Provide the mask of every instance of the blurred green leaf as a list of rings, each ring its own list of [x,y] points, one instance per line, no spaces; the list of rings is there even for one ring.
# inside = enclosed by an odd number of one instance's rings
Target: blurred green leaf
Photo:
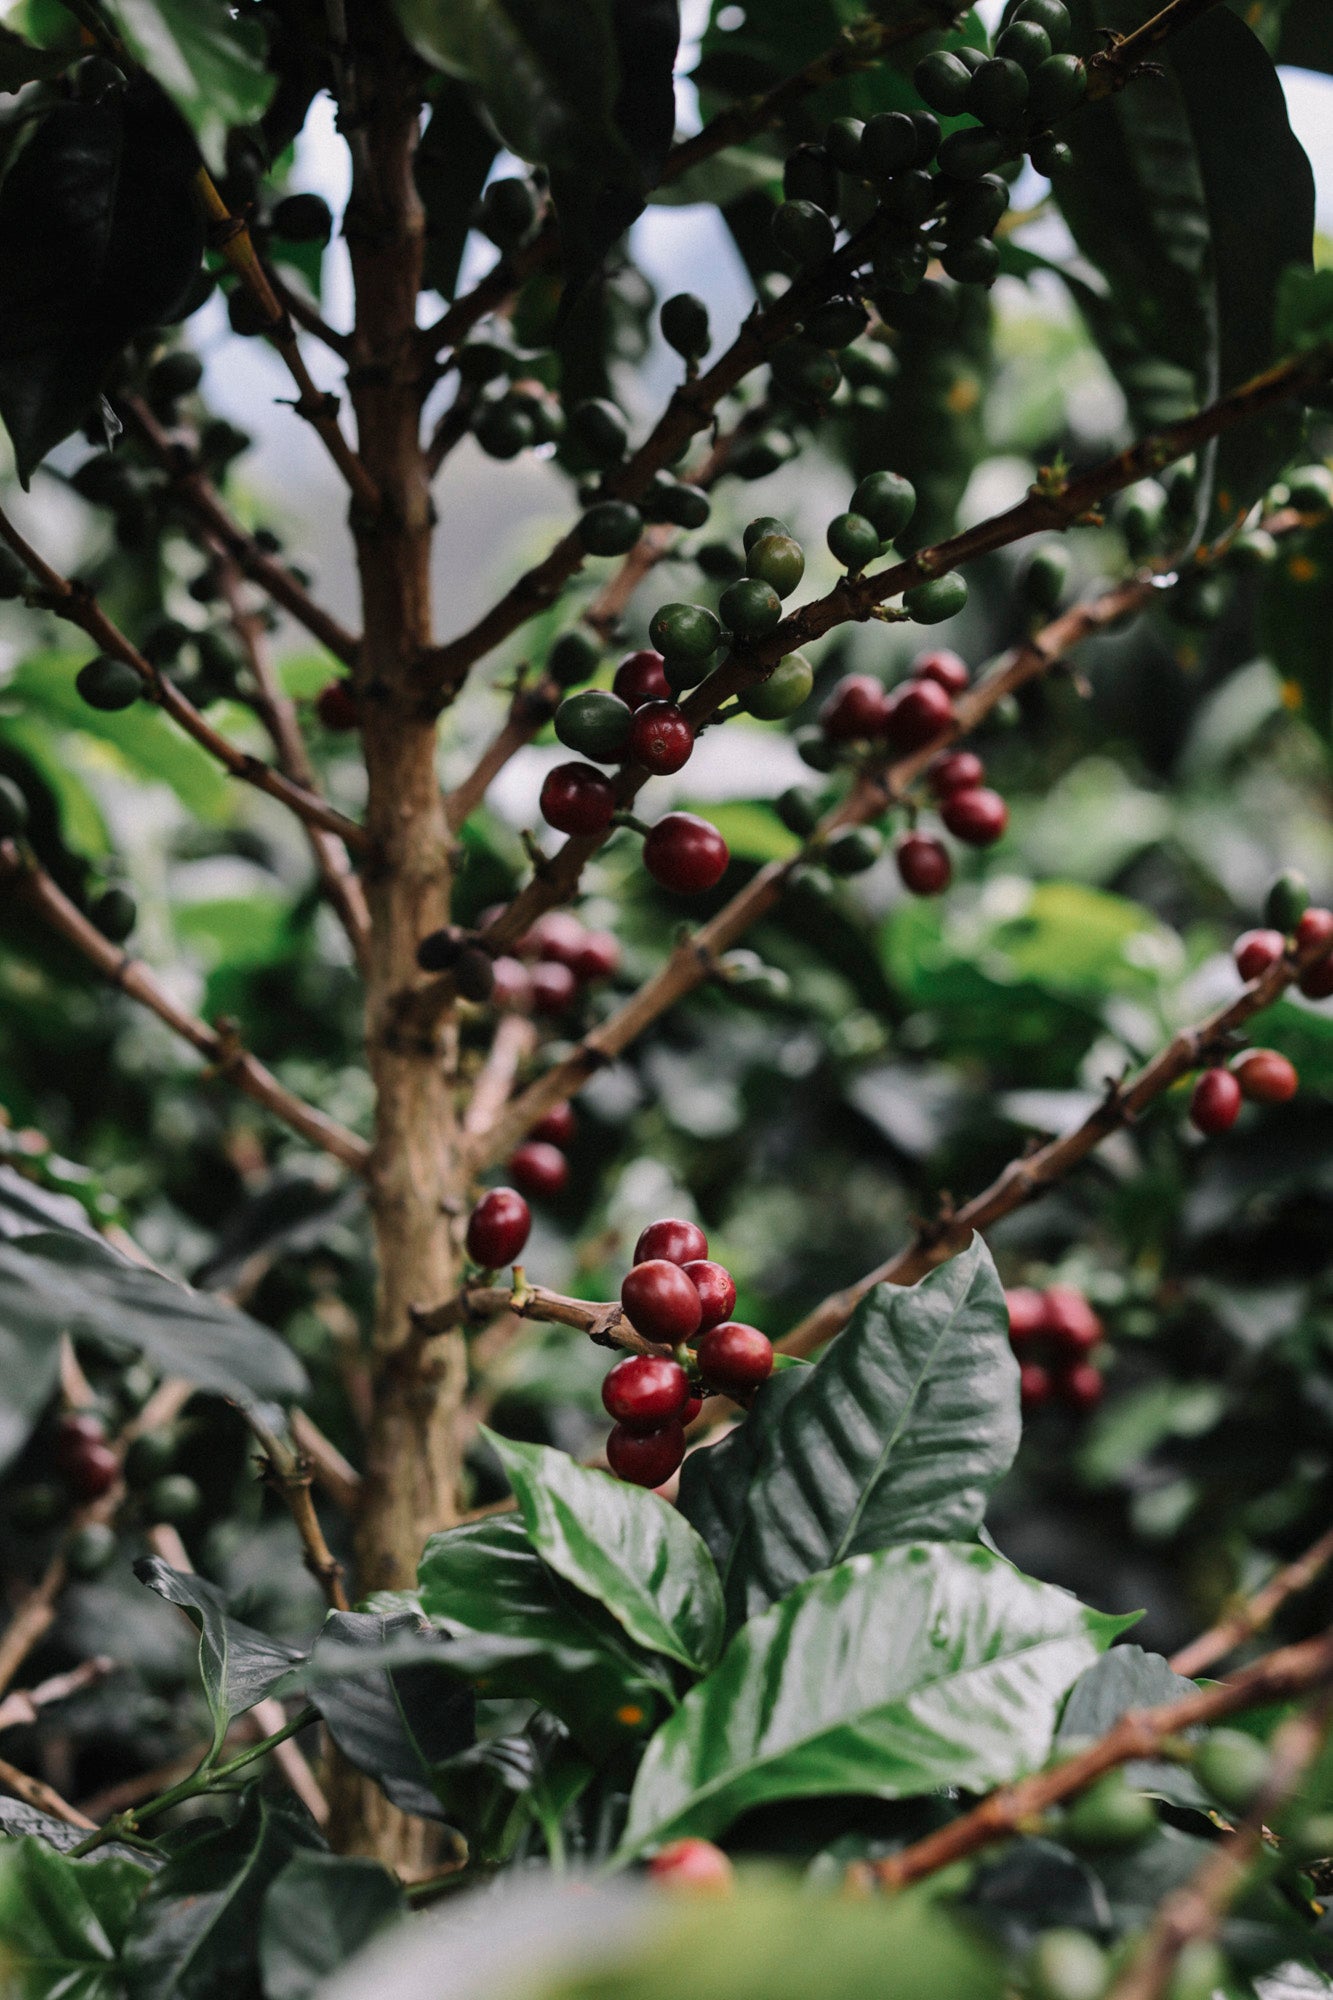
[[[176,1571],[156,1555],[138,1559],[134,1573],[150,1590],[185,1611],[200,1633],[199,1668],[214,1728],[210,1755],[217,1756],[231,1721],[265,1698],[302,1655],[229,1615],[224,1594],[204,1578]]]
[[[259,1934],[259,1961],[266,2000],[309,2000],[323,1979],[337,1970],[382,1928],[407,1909],[399,1883],[374,1860],[301,1850],[295,1853],[272,1883],[263,1901]]]
[[[121,2000],[123,1989],[118,1954],[140,1897],[152,1878],[142,1865],[116,1856],[74,1862],[64,1859],[37,1837],[0,1841],[0,1954],[9,2000],[49,2000],[58,1993],[62,2000]]]
[[[27,714],[45,716],[109,746],[116,755],[107,761],[144,780],[168,784],[189,812],[210,821],[224,817],[230,806],[229,780],[219,766],[191,739],[182,735],[154,705],[142,702],[120,712],[102,712],[86,705],[75,688],[76,676],[88,658],[87,653],[47,652],[25,657],[6,684],[6,692],[22,701]]]
[[[240,12],[222,0],[108,0],[109,9],[130,50],[149,70],[193,126],[211,166],[221,167],[227,128],[257,122],[273,94],[274,81],[265,63],[266,42],[260,13]]]

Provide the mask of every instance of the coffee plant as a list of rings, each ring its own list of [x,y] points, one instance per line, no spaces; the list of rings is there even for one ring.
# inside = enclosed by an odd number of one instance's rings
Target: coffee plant
[[[836,2000],[1313,2000],[1333,1992],[1333,474],[1333,284],[1278,66],[1333,72],[1327,0],[714,1],[632,0],[10,0],[0,30],[0,921],[0,1984],[18,2000],[219,2000],[504,1993]],[[308,557],[217,385],[244,342],[249,386],[284,379],[265,437],[307,437],[342,492]],[[325,114],[350,192],[335,204],[307,184]]]

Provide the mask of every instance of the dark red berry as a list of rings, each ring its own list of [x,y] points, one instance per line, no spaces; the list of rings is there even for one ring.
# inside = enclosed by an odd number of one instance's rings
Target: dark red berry
[[[679,1467],[686,1451],[683,1425],[677,1420],[658,1430],[645,1434],[635,1433],[618,1424],[612,1430],[607,1441],[606,1454],[611,1471],[623,1481],[647,1488],[661,1486]]]
[[[540,809],[543,817],[555,830],[572,836],[587,837],[601,833],[609,827],[615,808],[615,793],[609,780],[591,765],[567,762],[548,773],[540,792]]]
[[[745,1395],[755,1388],[772,1373],[774,1358],[773,1345],[759,1329],[742,1322],[726,1321],[709,1329],[698,1343],[697,1356],[700,1373],[709,1385],[728,1394]]]
[[[699,1395],[690,1395],[680,1414],[680,1421],[684,1427],[688,1427],[699,1415],[703,1406],[703,1397]]]
[[[984,763],[976,754],[969,751],[954,751],[941,756],[931,768],[928,777],[931,788],[937,798],[944,799],[956,791],[974,789],[983,783],[985,772]]]
[[[1278,1052],[1264,1049],[1252,1049],[1234,1058],[1230,1066],[1240,1085],[1244,1097],[1253,1102],[1268,1104],[1285,1103],[1295,1096],[1299,1088],[1299,1075],[1293,1064]]]
[[[1103,1335],[1102,1322],[1082,1293],[1070,1286],[1056,1285],[1045,1293],[1044,1306],[1045,1330],[1057,1345],[1072,1354],[1084,1355],[1099,1343]]]
[[[557,962],[575,969],[579,955],[586,944],[588,935],[581,921],[568,910],[549,910],[538,918],[521,940],[519,948],[523,954]]]
[[[1298,982],[1299,990],[1305,997],[1318,1000],[1333,996],[1333,956],[1326,956],[1307,967],[1301,974]]]
[[[677,894],[698,894],[714,888],[724,875],[730,859],[728,845],[714,826],[696,815],[678,812],[666,815],[651,828],[643,844],[643,861],[650,875],[663,887]]]
[[[1060,1400],[1072,1409],[1081,1412],[1091,1411],[1102,1400],[1105,1384],[1101,1372],[1089,1363],[1083,1362],[1058,1378],[1058,1391]]]
[[[614,1365],[602,1382],[602,1400],[607,1413],[626,1428],[639,1433],[651,1432],[680,1417],[689,1399],[689,1378],[676,1361],[662,1357],[629,1355]]]
[[[734,1886],[734,1872],[729,1858],[711,1842],[697,1837],[687,1837],[672,1842],[660,1849],[648,1864],[647,1875],[657,1886],[697,1893],[729,1894]]]
[[[360,717],[359,702],[349,682],[340,679],[331,682],[322,689],[315,700],[316,713],[322,725],[330,731],[345,732],[358,729]]]
[[[679,707],[672,701],[653,701],[641,705],[635,712],[630,727],[627,750],[631,759],[656,775],[668,775],[680,770],[688,760],[694,745],[694,731]]]
[[[729,1272],[721,1264],[705,1259],[687,1261],[683,1267],[699,1294],[701,1305],[701,1325],[705,1330],[728,1319],[734,1309],[736,1298],[736,1286]]]
[[[620,1295],[622,1308],[632,1323],[646,1338],[673,1345],[689,1339],[698,1329],[701,1316],[700,1296],[680,1265],[662,1258],[652,1258],[635,1264],[623,1281]]]
[[[1038,1363],[1025,1363],[1020,1368],[1020,1404],[1024,1411],[1036,1409],[1049,1402],[1053,1389],[1053,1381],[1049,1369]]]
[[[1333,943],[1333,911],[1320,907],[1311,907],[1302,914],[1295,927],[1294,942],[1299,953],[1313,948],[1326,948]],[[1322,999],[1333,995],[1333,952],[1307,966],[1300,975],[1298,982],[1300,992],[1308,998]]]
[[[527,1009],[533,1002],[532,980],[528,970],[519,959],[505,955],[493,960],[494,978],[491,997],[492,1004],[498,1008]]]
[[[58,1465],[66,1467],[79,1457],[88,1446],[105,1444],[107,1433],[105,1423],[99,1415],[90,1411],[75,1411],[62,1414],[57,1423],[54,1447],[54,1455]]]
[[[577,1128],[577,1118],[571,1106],[565,1101],[552,1107],[532,1129],[530,1137],[567,1149],[574,1139]]]
[[[1206,1136],[1215,1136],[1228,1131],[1235,1123],[1242,1105],[1242,1094],[1239,1082],[1228,1070],[1215,1067],[1203,1071],[1195,1083],[1190,1102],[1190,1117],[1197,1130]]]
[[[613,977],[619,967],[621,954],[618,941],[609,931],[588,932],[571,967],[582,983],[591,984]]]
[[[821,708],[819,719],[826,737],[835,742],[853,741],[878,736],[883,727],[888,704],[888,697],[882,683],[868,674],[854,674],[843,678],[835,686]]]
[[[528,1239],[531,1225],[531,1213],[527,1202],[517,1190],[509,1187],[491,1189],[478,1203],[469,1218],[466,1239],[467,1254],[478,1264],[488,1269],[497,1269],[513,1263],[521,1254]]]
[[[66,1480],[76,1499],[87,1501],[100,1498],[110,1490],[119,1476],[120,1466],[116,1453],[104,1442],[84,1441],[63,1465]]]
[[[553,961],[541,960],[533,967],[530,974],[530,982],[534,1011],[551,1016],[564,1012],[571,1004],[577,993],[578,983],[574,973],[565,965]]]
[[[702,1229],[691,1221],[675,1218],[666,1218],[651,1223],[641,1233],[636,1243],[633,1262],[637,1264],[648,1260],[661,1259],[684,1266],[694,1261],[707,1260],[708,1241]]]
[[[946,690],[934,679],[910,681],[889,698],[883,725],[883,733],[892,748],[901,753],[908,753],[926,747],[955,721],[952,701]]]
[[[1248,981],[1260,976],[1282,957],[1285,949],[1285,939],[1279,931],[1268,929],[1254,929],[1246,932],[1237,939],[1233,949],[1234,960],[1241,977]]]
[[[535,1198],[552,1198],[562,1191],[568,1181],[569,1167],[564,1154],[548,1142],[528,1140],[516,1150],[507,1164],[512,1177],[525,1192]]]
[[[1298,951],[1333,943],[1333,911],[1319,906],[1312,906],[1304,911],[1296,923],[1293,935],[1294,942]]]
[[[669,701],[673,692],[666,677],[664,657],[655,651],[646,649],[629,654],[620,664],[613,678],[612,691],[633,709],[651,701]]]
[[[1005,1296],[1009,1319],[1011,1342],[1016,1346],[1046,1332],[1046,1303],[1044,1294],[1030,1286],[1006,1290]]]
[[[1008,808],[1002,796],[991,788],[979,787],[954,791],[941,804],[941,817],[947,829],[967,845],[989,846],[1001,838],[1008,823]]]
[[[934,836],[911,831],[900,837],[895,848],[895,858],[901,879],[911,893],[924,896],[942,893],[949,885],[952,875],[952,865],[948,852]]]
[[[969,668],[957,654],[947,649],[938,649],[922,653],[912,662],[911,673],[918,678],[935,681],[952,696],[965,691],[970,681]]]

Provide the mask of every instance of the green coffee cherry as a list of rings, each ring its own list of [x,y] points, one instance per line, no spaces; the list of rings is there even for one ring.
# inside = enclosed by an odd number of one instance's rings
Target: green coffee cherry
[[[141,640],[140,652],[151,664],[161,667],[174,662],[193,636],[189,628],[177,619],[166,617],[156,621]]]
[[[851,511],[869,519],[882,542],[892,541],[907,525],[916,508],[916,491],[907,479],[891,471],[883,471],[868,475],[859,482],[852,495]]]
[[[1219,1728],[1211,1731],[1200,1746],[1195,1757],[1195,1773],[1203,1787],[1223,1806],[1235,1812],[1244,1812],[1251,1806],[1266,1781],[1269,1770],[1269,1753],[1262,1743],[1238,1730]]]
[[[180,1526],[189,1521],[198,1511],[202,1501],[200,1490],[194,1480],[184,1474],[168,1474],[154,1483],[145,1495],[145,1508],[152,1520]]]
[[[750,714],[765,720],[783,719],[797,710],[808,700],[813,689],[814,671],[809,661],[799,652],[784,657],[767,678],[745,689],[740,696],[741,704]]]
[[[37,1533],[49,1528],[62,1518],[68,1506],[68,1496],[64,1487],[52,1482],[38,1482],[13,1489],[7,1501],[7,1516],[15,1528],[31,1533]]]
[[[627,447],[628,433],[625,418],[619,409],[607,399],[598,398],[581,401],[569,412],[569,428],[592,462],[603,468],[613,467],[623,459]]]
[[[819,724],[810,724],[794,732],[793,741],[798,754],[803,762],[810,768],[820,773],[832,772],[838,761],[838,746],[828,740]]]
[[[66,1541],[63,1552],[68,1571],[78,1579],[91,1579],[106,1569],[116,1554],[117,1542],[114,1530],[104,1522],[91,1522],[74,1531]]]
[[[990,131],[974,128],[964,128],[948,134],[939,148],[939,164],[944,173],[954,180],[972,180],[989,173],[1005,159],[1007,147],[1003,140]]]
[[[748,577],[739,580],[724,591],[719,604],[719,614],[725,626],[740,639],[758,638],[772,629],[781,621],[781,602],[775,590],[767,583],[757,578]]]
[[[1010,198],[1008,185],[996,175],[986,174],[956,192],[950,199],[943,218],[945,230],[951,237],[971,238],[991,235],[1008,208]]]
[[[151,1485],[169,1470],[175,1458],[178,1442],[177,1433],[168,1427],[143,1432],[134,1439],[127,1452],[123,1469],[127,1484],[135,1489],[142,1489]]]
[[[1323,513],[1333,508],[1333,475],[1324,465],[1314,464],[1293,472],[1287,481],[1291,506],[1303,513]]]
[[[1267,892],[1264,908],[1265,924],[1280,931],[1285,935],[1290,934],[1310,904],[1310,892],[1307,880],[1299,870],[1287,869],[1277,876]]]
[[[913,164],[919,167],[928,165],[934,160],[941,141],[942,130],[939,120],[930,111],[917,111],[910,114],[916,137],[916,150]]]
[[[833,221],[825,210],[812,201],[784,201],[774,213],[771,225],[772,238],[778,250],[800,268],[819,262],[832,251],[836,236]]]
[[[770,534],[757,539],[748,550],[746,565],[748,575],[771,585],[781,599],[789,596],[799,585],[804,574],[805,560],[801,545],[793,537],[783,534]]]
[[[489,456],[502,461],[513,459],[536,441],[535,427],[529,413],[503,400],[483,406],[473,423],[473,433],[479,446]]]
[[[829,401],[841,385],[842,375],[839,363],[833,355],[809,341],[794,339],[781,343],[770,355],[770,365],[774,378],[792,395],[802,400],[821,404]]]
[[[1123,497],[1118,516],[1118,523],[1132,557],[1138,558],[1150,553],[1162,528],[1165,502],[1163,490],[1153,481],[1142,481],[1129,489]]]
[[[203,365],[198,356],[186,349],[177,349],[161,357],[149,371],[146,384],[149,396],[155,402],[173,402],[197,389],[203,375]]]
[[[1032,75],[1027,93],[1028,116],[1035,125],[1046,125],[1068,113],[1080,102],[1086,91],[1086,71],[1080,59],[1070,54],[1052,55],[1038,66]]]
[[[628,704],[609,691],[588,689],[564,698],[554,716],[555,735],[566,747],[595,762],[612,763],[621,757],[630,729],[632,712]]]
[[[1019,124],[1029,100],[1029,81],[1026,71],[1017,63],[1002,57],[995,57],[981,65],[968,81],[967,108],[985,125],[997,131],[1008,131]]]
[[[1014,15],[1015,22],[1035,22],[1047,34],[1052,50],[1058,53],[1067,49],[1072,35],[1072,23],[1068,10],[1061,0],[1023,0]]]
[[[474,340],[458,349],[455,364],[460,379],[472,385],[480,386],[513,372],[517,358],[511,349],[494,341]]]
[[[932,624],[944,621],[960,612],[966,604],[968,593],[967,582],[957,571],[919,583],[904,594],[903,605],[912,620],[924,624]]]
[[[695,530],[705,525],[710,517],[711,504],[704,490],[687,482],[668,478],[656,497],[658,518],[687,530]]]
[[[789,461],[796,453],[796,445],[789,435],[779,430],[771,429],[744,440],[732,451],[728,463],[728,470],[743,482],[765,477]]]
[[[794,786],[784,791],[775,802],[775,810],[783,825],[796,836],[805,840],[814,830],[820,816],[820,798],[810,787]]]
[[[892,221],[916,228],[930,215],[936,203],[938,192],[934,177],[923,168],[910,168],[892,177],[884,187],[881,196],[881,208],[884,215]]]
[[[860,168],[870,179],[879,182],[917,163],[919,136],[910,115],[902,112],[877,113],[865,125],[860,144]]]
[[[144,684],[138,672],[126,662],[106,655],[99,655],[83,667],[76,677],[75,686],[82,699],[91,707],[103,712],[114,712],[127,708],[140,698]]]
[[[1276,561],[1279,553],[1276,539],[1266,530],[1254,529],[1235,536],[1227,553],[1229,562],[1237,568],[1245,571],[1266,569]]]
[[[1061,544],[1050,544],[1036,550],[1030,558],[1023,575],[1022,586],[1025,601],[1032,610],[1044,614],[1053,613],[1058,607],[1067,584],[1070,570],[1070,558],[1067,550]]]
[[[137,906],[132,896],[122,888],[113,886],[104,891],[90,906],[88,914],[91,922],[111,943],[122,944],[131,934],[137,921]]]
[[[520,177],[508,177],[492,182],[484,191],[476,211],[477,226],[502,252],[515,248],[527,237],[536,224],[538,212],[536,197],[529,183]]]
[[[26,797],[16,783],[7,777],[0,776],[0,838],[13,838],[25,831],[29,815]]]
[[[720,963],[720,971],[729,988],[739,997],[755,1000],[767,999],[778,1001],[786,999],[790,992],[790,978],[780,968],[768,964],[752,951],[742,949],[728,954]]]
[[[676,353],[688,361],[696,361],[706,354],[710,345],[709,315],[705,303],[695,295],[685,292],[669,297],[660,308],[659,322],[663,336]]]
[[[332,234],[333,218],[328,203],[316,193],[296,193],[279,201],[272,212],[271,221],[274,232],[289,242],[327,244]]]
[[[1052,45],[1046,32],[1036,21],[1016,20],[1000,35],[995,45],[995,54],[999,57],[1015,62],[1029,74],[1052,54]]]
[[[729,581],[745,572],[745,562],[743,556],[729,543],[717,541],[707,543],[697,548],[694,554],[694,561],[705,576],[724,582]]]
[[[1283,1834],[1282,1853],[1301,1867],[1333,1857],[1333,1812],[1326,1811],[1308,1814],[1297,1819]]]
[[[659,607],[649,625],[649,636],[652,646],[668,660],[706,661],[716,650],[722,639],[722,627],[717,617],[706,607],[678,601]]]
[[[941,255],[941,263],[946,272],[959,283],[980,284],[987,287],[993,284],[1000,271],[1001,259],[999,248],[992,239],[985,235],[970,239],[959,239],[947,244]]]
[[[1198,504],[1199,488],[1197,471],[1192,460],[1172,468],[1165,481],[1167,513],[1176,521],[1187,522],[1194,516]]]
[[[743,545],[747,556],[754,545],[759,539],[771,535],[790,536],[790,530],[786,523],[774,517],[757,517],[748,524],[743,532]]]
[[[862,121],[849,117],[838,117],[831,122],[825,133],[825,146],[836,166],[842,171],[850,173],[858,171],[861,166],[861,151],[864,128]]]
[[[880,857],[883,845],[882,837],[875,828],[853,826],[834,836],[823,849],[822,860],[832,873],[843,876],[850,876],[864,872],[873,866]]]
[[[1152,1801],[1129,1786],[1122,1771],[1116,1770],[1095,1781],[1067,1809],[1061,1827],[1061,1837],[1073,1848],[1090,1852],[1113,1851],[1137,1847],[1157,1829],[1157,1817]]]
[[[846,512],[832,518],[826,532],[827,545],[837,561],[853,574],[858,574],[881,553],[882,539],[871,521],[856,512]]]
[[[1028,1986],[1034,2000],[1099,2000],[1107,1984],[1109,1968],[1105,1954],[1093,1939],[1074,1929],[1058,1928],[1043,1933],[1034,1944],[1028,1964]]]
[[[848,346],[865,332],[869,322],[864,309],[857,301],[850,299],[834,299],[815,307],[804,319],[805,336],[822,348],[836,351]]]
[[[596,670],[601,656],[601,647],[591,633],[580,628],[571,628],[558,636],[552,645],[546,660],[546,673],[561,687],[575,686],[591,677]]]
[[[920,96],[931,109],[947,116],[955,115],[963,111],[967,105],[971,71],[955,54],[944,51],[936,51],[920,59],[913,72],[913,82]]]
[[[798,146],[788,155],[783,168],[783,191],[788,200],[807,201],[827,211],[836,209],[839,194],[837,168],[827,150],[821,146],[807,143]]]
[[[1226,1989],[1230,1983],[1229,1968],[1225,1955],[1215,1943],[1207,1939],[1195,1938],[1187,1941],[1181,1949],[1166,1990],[1166,2000],[1210,2000],[1217,1991]]]
[[[1071,147],[1065,142],[1047,134],[1038,137],[1031,142],[1029,153],[1034,169],[1049,178],[1054,178],[1072,165],[1074,156]]]
[[[711,659],[678,658],[665,660],[663,673],[672,692],[678,695],[699,684],[712,668]]]
[[[584,548],[591,554],[601,556],[618,556],[627,553],[638,540],[643,528],[642,516],[636,507],[624,501],[609,500],[593,504],[581,517],[578,530]]]

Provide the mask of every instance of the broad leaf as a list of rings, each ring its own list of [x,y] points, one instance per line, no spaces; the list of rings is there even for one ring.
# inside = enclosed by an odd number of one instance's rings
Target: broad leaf
[[[766,1608],[806,1578],[855,1554],[919,1539],[964,1541],[979,1529],[989,1492],[1012,1462],[1019,1442],[1018,1371],[1010,1346],[1004,1296],[988,1250],[978,1235],[968,1249],[911,1288],[882,1284],[865,1298],[847,1328],[830,1346],[803,1392],[786,1402],[748,1475],[740,1527],[723,1577],[730,1615],[736,1624]]]
[[[722,1638],[723,1606],[717,1575],[703,1542],[684,1519],[656,1495],[578,1465],[561,1451],[512,1441],[487,1433],[513,1488],[531,1541],[546,1564],[578,1589],[600,1601],[637,1643],[701,1672],[715,1660]]]
[[[996,1859],[982,1864],[967,1891],[966,1906],[1000,1936],[1008,1950],[1026,1955],[1042,1931],[1059,1926],[1103,1935],[1110,1927],[1110,1909],[1105,1893],[1090,1870],[1056,1842],[1038,1838],[1022,1838],[1007,1843]]]
[[[452,299],[474,208],[498,150],[497,138],[477,114],[466,86],[450,78],[444,78],[432,89],[430,118],[414,158],[414,177],[427,216],[423,284]]]
[[[308,2000],[325,1977],[335,1972],[380,1929],[406,1909],[400,1884],[374,1860],[302,1850],[296,1853],[273,1882],[264,1900],[259,1931],[259,1961],[266,2000]]]
[[[123,1991],[116,1957],[140,1897],[151,1878],[143,1866],[116,1856],[72,1863],[56,1853],[40,1839],[29,1837],[0,1843],[0,1956],[7,2000],[119,2000]]]
[[[27,1836],[37,1837],[47,1847],[66,1853],[86,1838],[86,1830],[51,1816],[17,1798],[0,1797],[0,1833],[9,1841],[17,1841]],[[97,1851],[99,1858],[119,1858],[131,1862],[138,1868],[151,1870],[158,1864],[151,1855],[144,1854],[121,1843],[109,1842]]]
[[[1104,1736],[1126,1712],[1183,1700],[1197,1692],[1194,1682],[1173,1672],[1165,1659],[1132,1644],[1114,1647],[1088,1669],[1074,1685],[1063,1710],[1055,1744],[1058,1754],[1071,1755],[1080,1744]],[[1206,1810],[1210,1801],[1189,1768],[1159,1760],[1136,1760],[1125,1767],[1131,1785],[1177,1806]]]
[[[910,1545],[852,1558],[806,1584],[737,1634],[715,1671],[692,1691],[650,1744],[635,1781],[621,1859],[680,1834],[716,1835],[745,1811],[771,1800],[844,1793],[896,1799],[948,1787],[979,1792],[1040,1766],[1049,1752],[1060,1700],[1076,1677],[1128,1622],[1091,1611],[1066,1593],[1028,1578],[982,1548],[939,1543]]]
[[[0,27],[0,93],[15,93],[28,83],[54,78],[67,68],[76,57],[69,49],[40,48],[9,28]]]
[[[761,1385],[746,1416],[716,1444],[690,1451],[682,1466],[677,1504],[679,1512],[694,1526],[708,1548],[720,1575],[726,1576],[737,1534],[744,1518],[749,1484],[765,1457],[787,1406],[814,1378],[810,1371],[785,1370],[775,1373]]]
[[[1284,683],[1284,699],[1303,717],[1328,750],[1333,750],[1333,651],[1328,642],[1333,626],[1333,519],[1283,544],[1278,558],[1264,578],[1261,605],[1262,628],[1267,652]]]
[[[301,1656],[298,1650],[278,1642],[229,1615],[223,1593],[205,1579],[173,1570],[158,1556],[148,1556],[135,1562],[135,1573],[146,1586],[187,1613],[200,1632],[199,1665],[205,1696],[213,1719],[214,1733],[211,1754],[216,1756],[231,1721],[266,1697]]]
[[[239,11],[224,0],[110,0],[110,9],[127,44],[172,99],[194,129],[212,165],[221,168],[227,128],[257,122],[272,96],[275,81],[266,68],[262,14],[249,10]]]
[[[419,1632],[419,1623],[411,1614],[395,1619],[370,1614],[333,1612],[321,1630],[310,1655],[313,1674],[307,1688],[339,1750],[358,1768],[375,1778],[391,1801],[405,1812],[438,1819],[444,1815],[431,1781],[431,1767],[465,1750],[475,1739],[475,1700],[470,1690],[459,1686],[453,1675],[427,1658],[399,1665],[372,1664],[362,1675],[347,1671],[321,1678],[318,1670],[328,1654],[340,1655],[345,1670],[355,1649],[378,1654],[387,1642]],[[442,1655],[448,1642],[436,1637],[433,1648]]]

